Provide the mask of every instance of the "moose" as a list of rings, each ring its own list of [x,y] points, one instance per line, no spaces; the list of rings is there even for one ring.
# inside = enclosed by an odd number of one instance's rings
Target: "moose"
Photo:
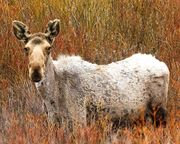
[[[143,111],[145,121],[149,119],[158,125],[161,121],[166,122],[166,110],[169,80],[169,70],[166,64],[160,61],[150,54],[143,54],[139,53],[120,61],[115,62],[105,65],[100,65],[88,62],[84,60],[79,56],[61,55],[56,60],[52,60],[51,53],[53,49],[53,43],[60,30],[60,20],[56,19],[48,22],[45,32],[40,32],[31,34],[27,26],[22,22],[15,20],[13,22],[13,31],[18,40],[22,41],[24,44],[24,51],[27,56],[29,61],[28,63],[29,77],[34,83],[43,100],[48,117],[49,122],[64,124],[62,123],[70,124],[77,123],[81,125],[87,125],[91,123],[91,119],[97,119],[100,114],[104,115],[109,115],[112,122],[116,120],[124,120],[124,118],[132,118],[135,120],[139,118]],[[157,111],[153,116],[155,110]]]

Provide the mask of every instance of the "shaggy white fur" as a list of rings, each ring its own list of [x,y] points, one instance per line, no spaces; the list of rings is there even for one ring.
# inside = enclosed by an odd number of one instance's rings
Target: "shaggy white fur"
[[[53,61],[50,57],[47,65],[46,78],[36,85],[40,91],[44,98],[48,114],[51,121],[57,120],[62,122],[67,120],[74,121],[86,124],[89,111],[91,107],[97,108],[96,113],[108,114],[113,118],[111,119],[121,118],[125,116],[129,117],[138,118],[143,110],[148,109],[148,104],[151,103],[153,107],[160,106],[166,110],[168,85],[169,81],[169,71],[165,63],[161,62],[151,55],[141,54],[135,54],[129,58],[106,65],[101,65],[93,64],[83,60],[78,56],[60,56],[57,61]]]

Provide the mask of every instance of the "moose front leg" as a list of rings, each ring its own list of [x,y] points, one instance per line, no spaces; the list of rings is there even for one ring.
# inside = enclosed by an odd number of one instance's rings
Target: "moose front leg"
[[[44,109],[47,115],[48,121],[47,119],[48,126],[55,125],[57,127],[62,127],[65,131],[65,133],[68,133],[73,131],[73,122],[68,112],[66,112],[68,111],[62,108],[57,108],[57,107],[54,102],[50,101],[45,101],[44,104],[45,109],[44,107]]]
[[[61,118],[58,116],[56,108],[54,101],[50,100],[49,102],[49,100],[45,100],[44,103],[44,111],[47,115],[48,121],[48,125],[54,124],[52,125],[57,125],[61,126]]]

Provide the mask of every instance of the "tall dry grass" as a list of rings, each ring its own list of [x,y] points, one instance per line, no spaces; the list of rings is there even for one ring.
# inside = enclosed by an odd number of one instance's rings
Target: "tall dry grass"
[[[171,73],[169,90],[168,111],[168,124],[167,128],[163,128],[155,129],[151,126],[136,127],[132,129],[119,130],[117,138],[114,143],[169,143],[176,143],[180,142],[180,131],[178,131],[180,124],[180,80],[179,78],[180,72],[180,0],[123,0],[33,0],[0,0],[0,92],[0,143],[56,143],[92,143],[105,143],[106,132],[102,132],[95,126],[87,127],[79,129],[72,134],[65,136],[62,129],[46,125],[46,117],[43,112],[41,100],[36,91],[33,84],[29,80],[27,74],[27,60],[22,51],[23,45],[16,40],[12,33],[12,20],[20,20],[26,23],[30,28],[31,32],[43,31],[47,22],[51,19],[58,18],[61,20],[61,32],[54,45],[54,50],[52,54],[55,59],[58,54],[76,54],[80,55],[86,60],[100,64],[104,64],[125,58],[136,52],[151,53],[168,65]]]

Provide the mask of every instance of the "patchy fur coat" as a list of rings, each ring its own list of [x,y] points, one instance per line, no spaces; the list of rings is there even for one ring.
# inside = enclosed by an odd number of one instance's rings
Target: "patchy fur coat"
[[[74,121],[83,124],[87,124],[89,121],[88,113],[90,114],[94,109],[97,114],[99,113],[108,114],[113,119],[119,118],[120,119],[125,116],[130,117],[137,118],[141,115],[141,110],[147,110],[150,103],[154,107],[159,106],[164,109],[166,109],[168,87],[169,81],[169,71],[166,65],[150,55],[142,54],[135,54],[129,58],[106,65],[101,65],[93,64],[83,60],[78,56],[60,56],[57,61],[53,61],[51,57],[49,58],[45,75],[45,79],[35,84],[41,94],[44,100],[48,115],[49,121],[58,121],[62,123],[66,121]]]

